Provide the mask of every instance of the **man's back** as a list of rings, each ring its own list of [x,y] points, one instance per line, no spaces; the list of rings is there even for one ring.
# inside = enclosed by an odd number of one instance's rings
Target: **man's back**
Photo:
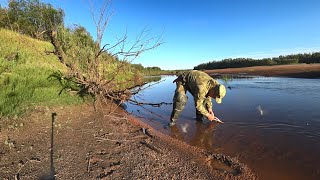
[[[219,83],[211,77],[206,73],[201,71],[193,70],[191,71],[190,71],[182,73],[182,80],[185,84],[186,85],[188,90],[192,95],[196,95],[196,94],[201,92],[206,94],[209,90],[211,88],[217,84]]]

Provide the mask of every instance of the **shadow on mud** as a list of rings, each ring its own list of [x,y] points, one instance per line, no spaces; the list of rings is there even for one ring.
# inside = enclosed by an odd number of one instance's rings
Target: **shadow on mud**
[[[53,158],[54,152],[54,124],[55,118],[57,115],[55,112],[51,114],[52,121],[51,122],[51,135],[50,139],[51,137],[50,152],[50,172],[47,174],[45,174],[38,178],[41,180],[55,180],[55,170]]]

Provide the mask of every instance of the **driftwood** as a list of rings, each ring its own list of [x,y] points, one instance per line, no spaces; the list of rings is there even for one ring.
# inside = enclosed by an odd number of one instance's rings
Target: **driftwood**
[[[159,107],[163,105],[171,105],[172,103],[163,102],[157,103],[140,102],[135,100],[129,99],[128,98],[128,102],[135,105],[142,106],[147,105],[155,107]]]
[[[143,140],[139,142],[144,145],[150,149],[160,154],[162,154],[161,150],[160,150],[156,147],[150,144]]]
[[[152,138],[153,138],[155,137],[151,134],[149,129],[143,128],[142,129],[141,128],[142,132]]]

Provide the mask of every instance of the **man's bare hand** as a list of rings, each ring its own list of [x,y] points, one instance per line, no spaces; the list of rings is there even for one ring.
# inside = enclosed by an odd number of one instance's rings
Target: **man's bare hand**
[[[213,114],[210,113],[207,118],[209,119],[207,120],[213,121],[215,118],[214,114],[212,113]]]
[[[214,114],[212,110],[213,109],[208,109],[209,115],[207,118],[211,121],[213,121],[215,118]]]
[[[211,115],[215,115],[214,114],[212,110],[213,109],[208,109],[208,111]]]

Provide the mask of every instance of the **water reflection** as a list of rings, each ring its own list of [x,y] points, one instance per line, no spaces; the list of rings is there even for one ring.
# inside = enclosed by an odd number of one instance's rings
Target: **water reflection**
[[[197,121],[195,124],[195,132],[194,136],[190,139],[189,144],[205,149],[213,149],[213,141],[214,143],[213,135],[215,128],[216,123],[213,122],[204,124],[205,123],[199,122]]]
[[[208,150],[214,150],[214,134],[216,127],[220,125],[219,124],[215,122],[204,122],[196,121],[196,120],[193,122],[180,122],[179,125],[173,126],[169,128],[169,134],[172,138],[173,137],[182,141],[184,141],[193,146],[195,146]]]
[[[160,76],[144,76],[143,81],[148,83],[151,82],[155,82],[160,81],[162,77]]]

